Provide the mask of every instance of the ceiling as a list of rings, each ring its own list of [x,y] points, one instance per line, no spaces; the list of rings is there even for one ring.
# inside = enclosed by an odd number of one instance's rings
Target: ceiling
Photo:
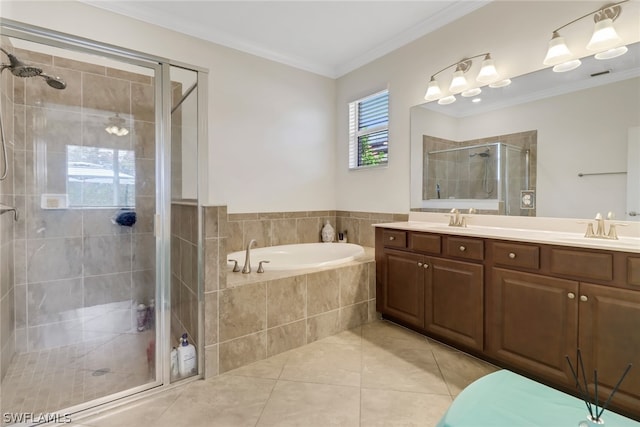
[[[337,78],[465,15],[487,4],[491,0],[406,1],[402,0],[372,1],[201,1],[139,1],[133,0],[121,1],[85,0],[87,4],[275,61],[332,78]]]

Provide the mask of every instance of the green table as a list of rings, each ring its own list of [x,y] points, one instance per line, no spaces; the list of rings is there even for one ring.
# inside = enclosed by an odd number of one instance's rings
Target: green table
[[[439,427],[578,427],[579,422],[586,419],[588,412],[585,402],[577,398],[506,370],[500,370],[479,379],[464,389],[454,401],[437,425]],[[601,415],[606,427],[640,427],[640,423],[607,410]]]

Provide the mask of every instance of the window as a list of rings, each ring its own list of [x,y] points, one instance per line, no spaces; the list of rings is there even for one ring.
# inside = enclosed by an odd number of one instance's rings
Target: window
[[[356,101],[349,104],[349,169],[388,165],[388,89]]]
[[[67,191],[69,199],[69,205],[73,207],[135,207],[135,167],[134,152],[131,150],[113,149],[97,147],[67,145]]]

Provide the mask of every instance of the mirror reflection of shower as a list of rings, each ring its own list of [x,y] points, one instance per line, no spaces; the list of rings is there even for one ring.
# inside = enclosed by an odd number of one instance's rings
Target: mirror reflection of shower
[[[43,78],[48,85],[55,89],[62,90],[66,88],[66,82],[58,76],[52,76],[45,74],[41,68],[32,65],[26,64],[20,60],[0,46],[0,51],[7,55],[9,63],[0,64],[0,76],[5,69],[9,70],[13,76],[24,78],[37,77]],[[5,132],[0,108],[0,133],[3,161],[2,173],[0,176],[0,181],[6,179],[8,172],[8,162],[6,144]]]
[[[469,157],[472,158],[478,156],[483,159],[483,168],[481,182],[482,180],[482,190],[485,194],[488,199],[492,194],[494,190],[494,186],[492,184],[491,164],[490,160],[491,154],[490,150],[488,147],[483,151],[470,154]]]

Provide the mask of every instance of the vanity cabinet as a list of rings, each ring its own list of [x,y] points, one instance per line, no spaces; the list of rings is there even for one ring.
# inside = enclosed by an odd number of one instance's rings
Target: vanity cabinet
[[[599,397],[605,400],[630,362],[633,366],[610,405],[612,409],[640,420],[640,254],[622,252],[405,230],[378,228],[376,234],[377,309],[382,316],[498,364],[573,393],[577,391],[566,357],[577,367],[577,348],[581,349],[591,393],[594,394],[594,368],[598,370]]]
[[[483,268],[481,264],[441,258],[441,252],[450,253],[452,257],[464,259],[482,259],[484,253],[482,240],[474,239],[450,239],[423,233],[407,233],[388,230],[380,231],[376,244],[381,249],[376,251],[377,262],[378,310],[384,315],[404,325],[470,349],[482,350],[484,345],[483,302],[484,298],[483,277]]]

